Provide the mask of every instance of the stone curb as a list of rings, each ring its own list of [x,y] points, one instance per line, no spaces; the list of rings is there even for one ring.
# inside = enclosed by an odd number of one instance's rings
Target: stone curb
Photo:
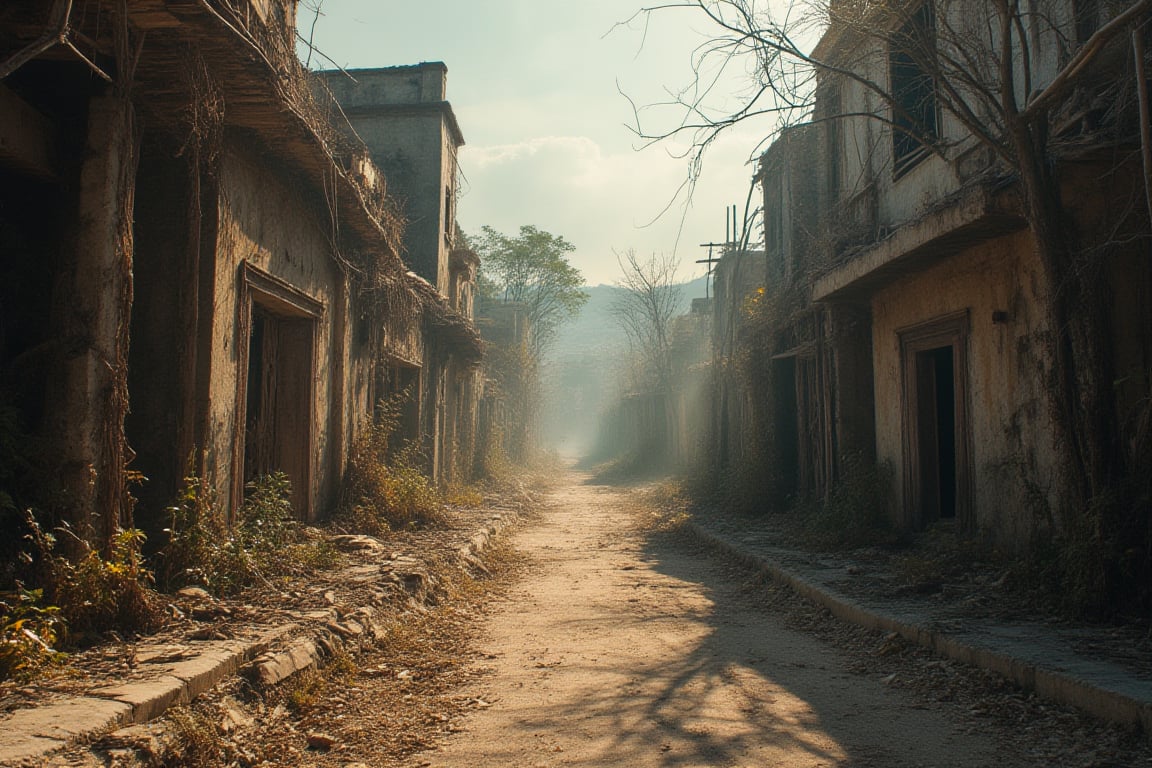
[[[0,724],[0,766],[42,765],[50,753],[125,726],[144,723],[162,716],[169,707],[186,704],[232,675],[244,674],[260,685],[276,685],[298,673],[316,666],[346,644],[373,645],[383,636],[373,608],[363,607],[349,613],[343,621],[325,620],[316,628],[304,631],[282,651],[268,652],[275,642],[304,629],[304,623],[296,622],[276,627],[252,641],[229,641],[214,644],[192,659],[170,663],[161,678],[96,689],[83,696],[70,697],[47,706],[18,710]],[[508,525],[509,515],[497,514],[458,551],[462,563],[482,567],[478,557],[489,545],[492,537]]]
[[[287,625],[269,631],[252,641],[218,643],[208,647],[194,658],[170,663],[160,678],[91,690],[86,696],[70,697],[47,706],[18,710],[3,722],[0,732],[0,765],[20,765],[44,756],[73,742],[128,725],[144,723],[161,715],[170,707],[184,704],[210,689],[267,649],[275,641],[297,626]]]
[[[824,607],[841,620],[863,627],[897,634],[942,656],[994,672],[1023,688],[1055,702],[1075,707],[1101,719],[1120,724],[1139,726],[1146,736],[1152,734],[1152,701],[1139,699],[1108,687],[1106,683],[1094,683],[1004,652],[970,643],[950,635],[881,613],[821,587],[781,566],[689,521],[684,526],[699,541],[786,586],[805,598]]]

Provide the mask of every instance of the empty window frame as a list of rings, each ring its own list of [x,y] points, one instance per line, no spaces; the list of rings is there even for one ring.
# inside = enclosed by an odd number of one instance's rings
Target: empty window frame
[[[915,9],[892,37],[889,46],[889,78],[892,101],[892,138],[894,175],[898,178],[921,161],[927,154],[928,146],[938,138],[938,109],[932,63],[935,59],[934,13],[931,3],[924,3]]]

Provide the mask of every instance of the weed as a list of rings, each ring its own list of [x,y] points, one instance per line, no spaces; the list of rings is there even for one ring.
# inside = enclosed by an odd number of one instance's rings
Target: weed
[[[160,764],[167,767],[196,768],[219,765],[221,757],[224,753],[225,737],[220,727],[211,719],[205,715],[185,707],[177,707],[169,710],[165,717],[170,724],[173,738],[161,757]]]
[[[156,628],[160,620],[158,601],[152,588],[153,574],[144,567],[141,551],[145,538],[144,533],[136,529],[120,530],[113,539],[110,557],[105,559],[85,542],[79,542],[84,554],[75,562],[59,556],[54,557],[54,600],[61,606],[61,613],[68,626],[71,642],[76,642],[88,634],[98,634],[109,630],[130,631],[150,631]]]
[[[797,511],[803,519],[804,536],[811,546],[834,548],[850,548],[892,542],[894,535],[891,513],[891,493],[893,470],[889,465],[866,462],[856,457],[846,457],[840,478],[832,485],[825,499],[809,499],[797,504]]]
[[[49,605],[60,606],[56,613],[63,626],[53,633],[58,639],[64,637],[63,627],[67,627],[67,640],[74,645],[90,636],[113,630],[124,632],[146,632],[155,629],[160,620],[159,605],[152,587],[153,575],[144,565],[141,552],[145,535],[137,529],[120,530],[115,536],[107,559],[65,526],[57,527],[54,533],[45,532],[30,510],[24,512],[27,550],[21,553],[21,560],[37,567],[37,582],[42,585]],[[56,553],[58,535],[71,536],[79,555],[72,559]]]
[[[170,524],[166,530],[168,541],[158,554],[160,582],[164,589],[171,590],[193,583],[221,595],[235,594],[252,584],[310,569],[336,567],[342,560],[334,547],[321,536],[301,527],[295,519],[290,505],[291,485],[286,475],[277,471],[248,483],[246,498],[237,511],[233,526],[227,526],[217,504],[215,491],[204,480],[193,475],[187,477],[174,505],[169,508]]]
[[[364,423],[354,444],[345,486],[345,500],[337,520],[343,527],[363,533],[377,535],[391,530],[426,526],[443,522],[442,496],[422,470],[423,458],[416,443],[411,441],[395,451],[392,438],[398,426],[403,396],[397,396],[381,403],[375,418]]]
[[[157,574],[159,586],[164,590],[172,591],[188,584],[207,585],[210,581],[208,570],[223,538],[224,526],[219,514],[215,490],[205,479],[189,472],[172,506],[168,507],[169,525],[164,531],[168,539],[157,555]]]
[[[59,662],[64,656],[53,648],[63,627],[58,607],[42,605],[43,590],[27,590],[19,586],[16,592],[0,593],[0,680],[14,679],[23,681],[45,666]]]
[[[498,482],[506,482],[513,474],[513,465],[508,456],[505,444],[504,429],[498,424],[491,424],[484,432],[482,437],[483,443],[477,455],[477,475],[486,479]]]
[[[482,506],[484,499],[483,494],[477,487],[454,484],[448,487],[444,494],[444,503],[448,506],[473,509]]]

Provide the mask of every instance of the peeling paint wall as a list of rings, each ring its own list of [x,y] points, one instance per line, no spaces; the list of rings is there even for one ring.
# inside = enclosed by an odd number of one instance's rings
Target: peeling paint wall
[[[237,384],[247,373],[241,368],[248,340],[242,336],[248,321],[242,316],[239,269],[244,262],[293,286],[322,304],[325,310],[317,322],[312,372],[315,397],[311,405],[313,452],[316,457],[326,457],[334,426],[325,405],[334,394],[330,389],[337,356],[346,354],[334,334],[333,303],[344,283],[328,245],[326,213],[302,199],[287,180],[254,160],[250,147],[229,142],[221,164],[215,302],[217,332],[213,334],[211,390],[212,435],[211,444],[215,475],[221,489],[236,488],[249,478],[238,478],[244,446],[235,443],[244,439],[244,404],[237,402]],[[307,503],[314,516],[329,500],[321,498],[321,488],[331,487],[333,468],[325,461],[314,462]]]
[[[916,274],[909,275],[876,292],[872,299],[877,459],[889,462],[896,471],[894,497],[900,500],[905,470],[902,365],[899,331],[950,313],[968,312],[970,327],[967,345],[968,396],[973,504],[976,528],[990,532],[998,542],[1019,546],[1027,543],[1043,518],[1041,505],[1051,487],[1055,458],[1042,385],[1040,334],[1044,333],[1038,267],[1029,233],[1021,232],[962,252]],[[993,312],[1007,312],[1008,322],[993,322]],[[1028,485],[1046,492],[1035,498]]]

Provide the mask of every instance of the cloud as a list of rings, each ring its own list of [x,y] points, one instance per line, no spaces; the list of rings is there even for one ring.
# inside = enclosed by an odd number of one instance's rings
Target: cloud
[[[751,171],[742,161],[747,156],[744,142],[722,142],[715,147],[690,207],[672,199],[685,180],[686,160],[671,156],[667,148],[655,147],[642,151],[610,151],[588,136],[551,135],[524,139],[515,143],[463,147],[460,158],[467,185],[459,207],[460,221],[467,231],[476,231],[484,224],[505,232],[515,232],[522,224],[532,224],[574,242],[577,248],[572,260],[591,283],[613,282],[618,272],[613,250],[635,249],[642,252],[678,252],[684,277],[700,272],[694,260],[701,256],[700,243],[723,239],[724,206],[735,203],[743,207]]]

